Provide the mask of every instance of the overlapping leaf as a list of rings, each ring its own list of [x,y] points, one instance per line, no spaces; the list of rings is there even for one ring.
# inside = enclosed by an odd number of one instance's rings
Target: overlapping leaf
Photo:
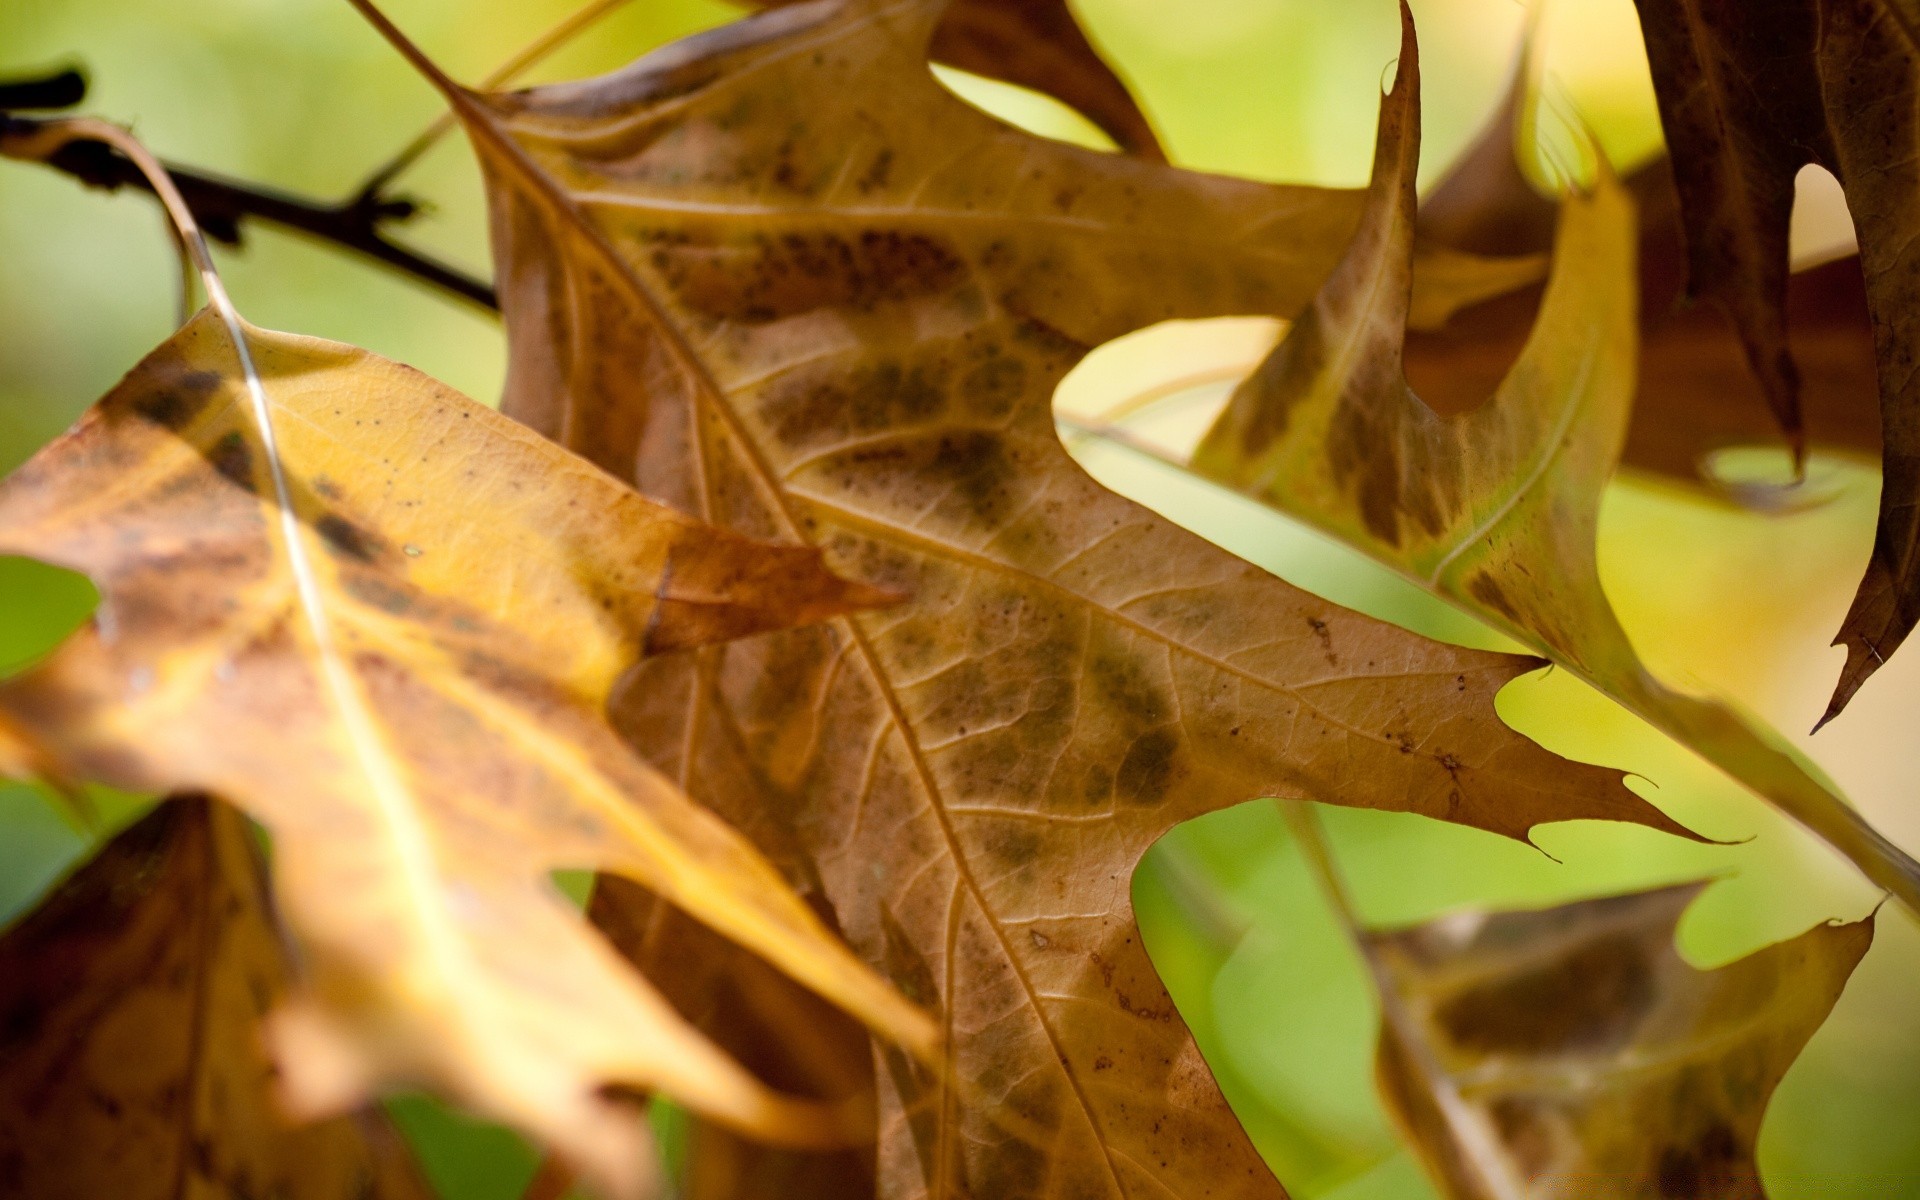
[[[201,790],[232,799],[275,833],[278,892],[314,968],[310,990],[274,1024],[293,1105],[309,1114],[351,1105],[390,1080],[425,1082],[559,1146],[616,1190],[631,1189],[643,1166],[637,1123],[599,1093],[608,1084],[658,1088],[717,1118],[776,1137],[830,1137],[827,1114],[776,1096],[702,1038],[583,924],[547,880],[556,867],[597,867],[626,875],[920,1051],[932,1041],[926,1019],[860,965],[744,841],[642,762],[606,723],[604,700],[642,650],[665,650],[826,616],[889,597],[828,574],[813,551],[756,544],[657,506],[530,431],[403,368],[341,345],[248,329],[239,355],[237,324],[204,313],[148,358],[74,428],[0,485],[0,548],[85,571],[104,595],[99,617],[32,672],[0,686],[0,715],[62,773],[147,791]]]
[[[418,1178],[395,1131],[370,1113],[292,1129],[277,1116],[271,1068],[260,1043],[260,1022],[287,989],[287,951],[272,915],[260,858],[242,817],[204,798],[185,798],[162,806],[116,839],[0,940],[0,1162],[0,1193],[39,1200],[175,1200],[277,1196],[292,1200],[428,1200],[432,1191]]]
[[[1470,411],[1442,418],[1411,391],[1403,373],[1402,348],[1413,278],[1414,174],[1419,139],[1416,85],[1396,89],[1383,113],[1369,209],[1346,258],[1270,358],[1238,390],[1193,457],[1195,469],[1323,528],[1563,665],[1761,794],[1851,858],[1867,876],[1920,910],[1920,866],[1869,826],[1776,737],[1718,703],[1673,691],[1645,671],[1607,602],[1597,574],[1596,541],[1601,493],[1616,464],[1635,386],[1636,276],[1632,202],[1603,166],[1590,195],[1569,197],[1562,206],[1554,266],[1531,337],[1492,400]]]
[[[1782,0],[1759,7],[1736,0],[1637,0],[1684,218],[1691,293],[1719,302],[1730,314],[1771,404],[1790,436],[1800,437],[1799,388],[1787,322],[1789,231],[1796,173],[1809,162],[1831,169],[1844,187],[1861,245],[1860,261],[1874,322],[1881,408],[1883,487],[1874,549],[1859,591],[1835,642],[1847,646],[1847,661],[1825,719],[1835,716],[1920,620],[1920,401],[1914,368],[1920,352],[1909,333],[1920,267],[1920,9],[1912,0]]]
[[[1713,456],[1728,447],[1776,445],[1780,436],[1726,314],[1718,306],[1684,303],[1685,249],[1669,163],[1663,157],[1633,170],[1624,180],[1639,213],[1640,350],[1636,398],[1622,456],[1623,463],[1693,484],[1713,477]],[[1851,255],[1796,271],[1786,279],[1787,322],[1798,375],[1806,444],[1879,458],[1881,447],[1872,327],[1859,260]],[[1515,159],[1524,109],[1538,101],[1532,71],[1523,68],[1488,126],[1421,204],[1417,229],[1434,242],[1477,253],[1513,256],[1550,250],[1557,206],[1522,176]],[[1528,287],[1460,312],[1441,329],[1410,331],[1405,349],[1406,374],[1423,401],[1444,415],[1474,407],[1494,391],[1529,337],[1543,288]]]
[[[854,946],[943,1018],[954,1051],[945,1076],[881,1057],[880,1190],[889,1197],[1274,1196],[1278,1190],[1226,1107],[1142,949],[1129,909],[1129,881],[1141,852],[1183,818],[1266,793],[1422,812],[1519,836],[1539,821],[1604,816],[1675,828],[1609,772],[1562,763],[1500,725],[1491,697],[1533,661],[1443,647],[1315,600],[1098,487],[1068,459],[1052,427],[1050,395],[1065,372],[1096,344],[1164,318],[1289,309],[1305,301],[1354,225],[1356,196],[1206,177],[1029,137],[966,107],[929,78],[925,55],[943,5],[931,0],[846,0],[780,10],[672,47],[604,79],[512,95],[479,96],[454,85],[372,14],[446,93],[470,131],[488,178],[512,358],[506,409],[668,500],[729,527],[821,545],[835,565],[913,596],[885,614],[660,662],[619,710],[647,752],[825,898]]]
[[[1383,1017],[1377,1069],[1382,1092],[1445,1194],[1462,1200],[1524,1200],[1595,1195],[1751,1200],[1764,1196],[1753,1155],[1767,1103],[1786,1071],[1828,1015],[1873,938],[1873,920],[1825,925],[1713,971],[1699,971],[1680,958],[1672,942],[1680,916],[1702,885],[1683,885],[1529,912],[1459,913],[1409,930],[1365,935],[1362,946],[1382,993]]]
[[[1057,98],[1087,116],[1124,151],[1155,160],[1165,160],[1152,126],[1122,81],[1089,42],[1065,0],[954,0],[934,31],[930,48],[933,59],[980,75],[1016,84]],[[752,0],[761,7],[785,7],[804,0]]]

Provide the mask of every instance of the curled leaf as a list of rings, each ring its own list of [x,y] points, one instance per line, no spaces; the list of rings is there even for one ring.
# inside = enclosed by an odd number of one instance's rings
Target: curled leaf
[[[1874,881],[1920,910],[1920,865],[1867,824],[1776,735],[1717,702],[1673,691],[1646,671],[1607,602],[1598,574],[1596,543],[1601,495],[1619,457],[1635,383],[1636,316],[1635,229],[1631,200],[1603,165],[1589,195],[1570,196],[1562,204],[1554,268],[1529,339],[1492,399],[1472,410],[1441,417],[1406,382],[1402,349],[1412,288],[1418,117],[1417,87],[1390,96],[1382,118],[1371,203],[1346,258],[1269,359],[1240,387],[1194,456],[1195,469],[1293,514],[1356,547],[1565,667],[1709,760],[1829,842]]]
[[[1798,451],[1802,444],[1799,371],[1788,340],[1789,229],[1797,171],[1812,162],[1831,170],[1844,188],[1859,238],[1861,268],[1874,329],[1881,412],[1883,484],[1875,543],[1866,573],[1835,643],[1847,647],[1847,661],[1823,722],[1832,719],[1920,621],[1920,402],[1913,364],[1920,351],[1909,334],[1920,262],[1920,124],[1913,115],[1920,90],[1920,12],[1910,0],[1782,0],[1757,7],[1735,0],[1637,0],[1685,226],[1690,294],[1713,300],[1729,314],[1771,406]]]
[[[1382,992],[1383,1018],[1377,1070],[1382,1093],[1445,1195],[1463,1200],[1524,1200],[1592,1195],[1754,1200],[1764,1196],[1753,1156],[1768,1101],[1784,1074],[1826,1018],[1873,939],[1873,919],[1822,926],[1710,972],[1691,967],[1673,948],[1678,918],[1704,885],[1694,884],[1586,901],[1533,912],[1457,913],[1412,929],[1364,935],[1363,948]]]
[[[98,616],[39,667],[0,686],[0,714],[65,774],[142,791],[206,791],[233,800],[272,830],[281,905],[314,965],[309,989],[273,1023],[292,1104],[306,1114],[347,1108],[388,1082],[422,1082],[550,1141],[616,1189],[631,1189],[642,1168],[638,1124],[600,1093],[609,1084],[656,1088],[718,1118],[767,1136],[815,1140],[839,1135],[824,1112],[775,1096],[704,1039],[582,923],[547,879],[554,868],[596,867],[628,876],[923,1054],[934,1040],[926,1019],[856,961],[745,841],[633,755],[602,711],[614,684],[650,644],[675,646],[811,620],[893,597],[828,574],[814,551],[772,546],[724,533],[650,502],[533,433],[411,371],[345,346],[247,328],[242,356],[221,319],[204,313],[148,358],[74,428],[0,485],[0,548],[86,572],[104,596]],[[256,416],[271,413],[272,444]]]
[[[1720,305],[1685,303],[1686,250],[1670,164],[1664,155],[1629,172],[1623,182],[1639,209],[1639,384],[1621,461],[1687,483],[1716,482],[1710,469],[1715,455],[1726,448],[1778,445],[1780,435],[1734,329]],[[1881,445],[1872,325],[1859,258],[1854,254],[1797,270],[1786,280],[1787,327],[1798,373],[1803,425],[1808,446],[1879,458]],[[1526,107],[1537,102],[1532,40],[1527,40],[1513,85],[1481,133],[1419,205],[1418,231],[1428,241],[1475,253],[1530,256],[1551,249],[1558,201],[1543,194],[1520,172],[1515,156]],[[1415,319],[1404,350],[1408,377],[1420,398],[1443,415],[1473,408],[1495,390],[1530,335],[1545,286],[1527,287],[1456,313],[1442,327],[1424,327]]]

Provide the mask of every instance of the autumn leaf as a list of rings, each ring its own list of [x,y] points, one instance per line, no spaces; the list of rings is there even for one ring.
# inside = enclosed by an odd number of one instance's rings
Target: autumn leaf
[[[1714,472],[1715,453],[1732,447],[1777,445],[1780,436],[1728,317],[1718,305],[1685,303],[1686,255],[1670,164],[1661,156],[1627,173],[1624,183],[1639,210],[1640,379],[1621,461],[1690,484],[1710,483],[1718,492],[1743,502],[1775,506],[1797,502],[1806,495],[1791,488],[1735,486]],[[1806,444],[1879,459],[1881,447],[1872,326],[1858,257],[1852,255],[1797,270],[1786,279],[1787,324],[1797,371]],[[1479,254],[1528,255],[1550,250],[1558,202],[1540,193],[1516,166],[1516,146],[1528,124],[1521,114],[1540,99],[1529,42],[1508,94],[1485,128],[1421,202],[1416,229],[1428,241]],[[1417,395],[1442,415],[1467,411],[1493,393],[1528,339],[1544,288],[1528,286],[1457,313],[1441,328],[1410,330],[1404,351],[1406,373]]]
[[[1835,717],[1920,620],[1920,419],[1913,366],[1919,351],[1906,331],[1920,265],[1914,197],[1920,193],[1914,97],[1920,89],[1920,12],[1910,0],[1782,0],[1759,9],[1736,0],[1637,0],[1685,224],[1691,294],[1714,300],[1729,313],[1777,417],[1798,446],[1800,431],[1799,379],[1789,347],[1787,317],[1789,229],[1797,171],[1812,162],[1831,170],[1844,187],[1860,243],[1860,261],[1875,332],[1884,451],[1879,523],[1866,574],[1835,642],[1847,647],[1847,661],[1823,722]]]
[[[1822,926],[1712,971],[1697,970],[1680,957],[1672,944],[1681,913],[1705,885],[1690,884],[1524,912],[1459,912],[1410,929],[1363,935],[1362,948],[1381,992],[1383,1016],[1377,1070],[1382,1095],[1445,1195],[1463,1200],[1518,1200],[1598,1194],[1729,1200],[1764,1196],[1753,1155],[1768,1101],[1784,1074],[1829,1013],[1873,939],[1874,919]]]
[[[1354,196],[1208,177],[1035,138],[994,121],[941,89],[925,66],[940,3],[859,1],[783,9],[680,43],[607,78],[508,95],[478,95],[451,82],[370,7],[361,8],[443,90],[470,132],[488,179],[511,357],[506,409],[657,495],[734,529],[820,545],[836,567],[913,597],[883,614],[662,661],[616,710],[652,759],[757,841],[796,881],[816,883],[850,941],[909,995],[939,1011],[953,1051],[945,1075],[881,1054],[880,1192],[888,1196],[1039,1196],[1276,1195],[1278,1189],[1225,1105],[1138,940],[1128,890],[1140,854],[1182,819],[1275,792],[1431,814],[1519,836],[1541,821],[1600,816],[1679,829],[1605,770],[1563,763],[1498,723],[1492,696],[1535,661],[1441,646],[1312,598],[1095,485],[1066,455],[1051,424],[1050,397],[1067,370],[1097,344],[1165,318],[1287,309],[1305,301],[1354,225]]]
[[[1347,256],[1274,353],[1240,386],[1193,456],[1195,470],[1280,508],[1358,548],[1569,670],[1715,764],[1832,844],[1875,882],[1920,910],[1920,865],[1875,831],[1777,737],[1722,704],[1671,690],[1645,670],[1606,600],[1597,571],[1596,544],[1601,495],[1618,459],[1635,387],[1636,314],[1635,227],[1631,201],[1602,162],[1590,194],[1570,196],[1561,207],[1555,263],[1531,336],[1491,401],[1469,411],[1441,417],[1408,387],[1401,350],[1412,289],[1419,90],[1414,73],[1383,108],[1370,205]]]
[[[681,963],[681,968],[656,974],[656,981],[670,1002],[759,1078],[787,1093],[870,1113],[877,1105],[870,1041],[864,1027],[779,972],[623,879],[604,877],[596,887],[587,912],[617,949],[639,963]],[[756,1196],[790,1200],[850,1200],[875,1194],[875,1162],[872,1142],[827,1150],[773,1146],[711,1122],[692,1122],[679,1161],[679,1200],[747,1200]]]
[[[242,817],[215,802],[195,796],[166,803],[118,837],[0,940],[0,1151],[0,1193],[40,1200],[171,1200],[276,1196],[292,1200],[429,1200],[396,1131],[372,1113],[293,1128],[277,1117],[272,1070],[260,1042],[259,1023],[287,990],[289,958],[271,910],[262,862]]]
[[[1085,115],[1124,151],[1159,162],[1165,157],[1149,121],[1125,85],[1089,42],[1065,0],[953,0],[935,29],[930,46],[933,59],[977,74],[1019,85],[1056,98]],[[785,7],[803,0],[750,0],[761,7]]]
[[[860,965],[747,843],[635,756],[607,723],[603,706],[617,679],[640,655],[813,619],[891,598],[827,574],[814,551],[752,543],[655,505],[539,436],[407,369],[341,345],[253,329],[207,310],[150,356],[74,428],[0,485],[0,549],[84,571],[104,596],[98,617],[38,668],[0,686],[0,714],[66,775],[147,791],[199,790],[230,798],[273,831],[280,902],[313,966],[311,988],[272,1024],[293,1109],[307,1115],[350,1107],[387,1082],[421,1082],[556,1145],[616,1192],[632,1191],[644,1164],[638,1122],[599,1092],[609,1084],[658,1089],[711,1116],[769,1137],[815,1140],[840,1136],[832,1115],[773,1094],[698,1034],[582,922],[547,878],[554,868],[595,867],[626,875],[918,1051],[933,1043],[927,1020]]]

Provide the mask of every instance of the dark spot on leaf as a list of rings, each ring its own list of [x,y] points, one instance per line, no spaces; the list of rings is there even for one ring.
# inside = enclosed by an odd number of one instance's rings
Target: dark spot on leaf
[[[226,435],[210,449],[207,455],[208,460],[218,473],[236,486],[250,493],[255,492],[252,450],[242,433],[236,431]]]
[[[1472,987],[1451,997],[1435,1014],[1455,1045],[1470,1052],[1540,1056],[1601,1049],[1623,1042],[1657,1000],[1653,969],[1641,944],[1630,936],[1622,934],[1597,939],[1536,970]]]
[[[1115,793],[1121,799],[1141,805],[1158,803],[1186,770],[1180,762],[1180,741],[1172,731],[1162,729],[1149,732],[1133,743],[1115,776]]]
[[[315,522],[314,529],[335,551],[363,563],[370,563],[375,560],[382,545],[380,538],[337,513],[327,513]]]
[[[1520,616],[1516,607],[1493,577],[1483,573],[1476,573],[1467,582],[1467,590],[1474,599],[1511,620],[1520,621]]]

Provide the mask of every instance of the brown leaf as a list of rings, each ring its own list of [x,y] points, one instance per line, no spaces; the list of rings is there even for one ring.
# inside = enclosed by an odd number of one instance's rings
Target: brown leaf
[[[1797,449],[1801,435],[1798,373],[1789,350],[1787,312],[1789,229],[1796,173],[1814,162],[1834,172],[1845,190],[1859,237],[1867,298],[1874,322],[1885,451],[1879,525],[1865,577],[1836,641],[1847,646],[1847,661],[1824,721],[1834,717],[1920,620],[1920,409],[1916,408],[1915,346],[1905,331],[1919,295],[1913,282],[1920,267],[1920,229],[1914,197],[1920,193],[1920,128],[1915,102],[1920,93],[1920,8],[1911,0],[1780,0],[1757,7],[1739,0],[1637,0],[1684,218],[1692,294],[1712,299],[1729,312],[1769,401]]]
[[[1625,183],[1639,209],[1640,350],[1636,401],[1622,458],[1626,464],[1693,484],[1708,479],[1714,453],[1730,447],[1773,445],[1780,436],[1732,326],[1719,306],[1685,303],[1685,249],[1669,163],[1662,156],[1628,174]],[[1798,373],[1807,444],[1875,457],[1882,451],[1872,329],[1858,257],[1850,256],[1794,272],[1786,282],[1787,324]],[[1522,111],[1536,96],[1526,41],[1514,84],[1486,127],[1420,205],[1417,229],[1429,241],[1475,253],[1528,256],[1551,248],[1557,203],[1533,188],[1514,159]],[[1443,328],[1423,330],[1416,321],[1405,346],[1406,375],[1421,399],[1443,415],[1468,410],[1496,390],[1532,330],[1544,287],[1528,287],[1457,313]]]
[[[1530,339],[1491,400],[1469,411],[1441,417],[1408,387],[1401,358],[1414,279],[1415,172],[1419,143],[1418,76],[1410,69],[1383,109],[1370,204],[1347,256],[1277,349],[1235,394],[1194,455],[1194,469],[1278,507],[1345,541],[1563,666],[1718,766],[1847,854],[1868,877],[1920,910],[1920,866],[1869,826],[1777,736],[1718,703],[1671,690],[1647,672],[1610,608],[1600,583],[1596,553],[1600,498],[1618,460],[1635,384],[1635,229],[1631,201],[1603,163],[1590,195],[1570,197],[1562,206],[1555,265]]]
[[[392,1128],[370,1113],[294,1128],[279,1117],[259,1025],[286,990],[290,964],[267,898],[262,864],[243,818],[222,805],[195,796],[165,804],[115,839],[0,941],[0,1166],[0,1195],[47,1200],[240,1200],[271,1195],[293,1200],[427,1200],[431,1195]]]
[[[1354,196],[1194,175],[1028,136],[975,112],[930,79],[925,51],[941,6],[921,0],[855,0],[779,11],[701,36],[599,80],[495,97],[462,90],[362,5],[450,98],[478,148],[488,180],[512,354],[507,409],[660,495],[730,527],[820,544],[834,563],[914,597],[886,614],[659,662],[629,717],[648,754],[755,838],[797,880],[816,880],[851,942],[912,997],[940,1010],[953,1050],[946,1077],[882,1057],[879,1175],[887,1197],[1274,1196],[1279,1191],[1228,1110],[1138,940],[1128,889],[1139,855],[1182,819],[1274,792],[1427,813],[1519,836],[1538,821],[1607,816],[1678,829],[1607,771],[1563,763],[1499,724],[1492,696],[1535,662],[1438,645],[1316,600],[1097,486],[1066,455],[1051,423],[1054,386],[1095,345],[1165,318],[1293,309],[1306,300],[1354,224]]]
[[[707,1121],[693,1122],[684,1151],[680,1195],[683,1200],[747,1200],[756,1196],[789,1200],[850,1200],[875,1194],[875,1174],[872,1119],[876,1094],[868,1035],[860,1025],[787,978],[626,881],[605,876],[597,887],[587,912],[616,948],[633,961],[648,964],[679,963],[682,968],[656,973],[659,986],[677,1007],[758,1077],[789,1094],[824,1100],[868,1115],[865,1142],[847,1148],[821,1151],[773,1147]]]
[[[1089,42],[1065,0],[953,0],[934,30],[930,55],[940,62],[1055,97],[1089,118],[1123,150],[1149,160],[1166,161],[1151,124],[1122,81]],[[785,7],[804,0],[748,0],[762,8]]]
[[[922,1052],[933,1034],[926,1020],[854,959],[746,842],[643,763],[606,723],[605,698],[647,644],[677,646],[818,617],[888,597],[827,574],[814,551],[765,545],[718,531],[651,502],[528,430],[406,369],[345,346],[245,328],[204,313],[148,358],[74,428],[0,485],[0,548],[84,571],[104,595],[98,618],[27,675],[0,686],[0,712],[67,775],[148,791],[200,790],[233,799],[274,832],[280,901],[314,966],[311,990],[273,1024],[293,1105],[308,1114],[351,1106],[388,1081],[421,1082],[554,1144],[616,1191],[633,1191],[645,1164],[637,1123],[599,1093],[611,1083],[658,1089],[720,1119],[779,1138],[837,1137],[825,1113],[774,1095],[704,1039],[593,934],[548,881],[554,868],[595,867],[625,874]]]
[[[1678,918],[1704,885],[1691,884],[1525,912],[1458,913],[1408,930],[1365,935],[1362,945],[1382,993],[1383,1018],[1377,1071],[1382,1093],[1444,1193],[1459,1200],[1511,1200],[1594,1195],[1739,1200],[1764,1197],[1753,1156],[1768,1101],[1783,1075],[1827,1016],[1873,938],[1873,919],[1821,926],[1714,971],[1697,971],[1672,946]]]

